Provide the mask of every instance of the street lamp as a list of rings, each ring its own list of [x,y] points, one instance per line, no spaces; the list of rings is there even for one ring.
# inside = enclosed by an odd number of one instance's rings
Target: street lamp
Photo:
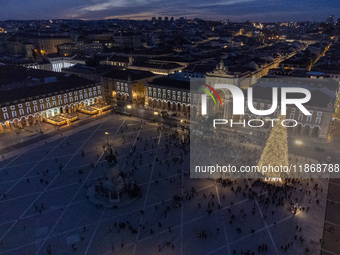
[[[295,140],[295,144],[300,145],[302,145],[304,143],[300,140]]]
[[[105,132],[105,134],[107,137],[107,144],[109,147],[109,140],[108,142],[109,133],[107,132]]]

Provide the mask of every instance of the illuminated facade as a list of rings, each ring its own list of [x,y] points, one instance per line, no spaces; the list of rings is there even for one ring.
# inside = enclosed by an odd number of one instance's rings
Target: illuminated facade
[[[0,73],[5,74],[0,77],[2,82],[0,87],[1,91],[0,96],[0,132],[4,132],[32,125],[36,123],[41,122],[51,117],[63,114],[70,114],[74,112],[79,108],[97,103],[103,101],[102,92],[102,87],[92,81],[75,76],[63,75],[62,74],[52,77],[49,76],[56,73],[38,70],[4,66],[0,68]]]
[[[140,71],[132,70],[119,70],[117,69],[103,76],[104,90],[106,100],[110,103],[112,103],[117,100],[121,100],[127,102],[138,102],[144,104],[144,100],[145,96],[144,89],[146,82],[152,80],[159,76],[149,72]]]
[[[145,87],[145,102],[146,106],[151,107],[155,110],[169,110],[181,112],[186,113],[190,113],[191,109],[191,106],[193,106],[192,113],[196,115],[197,111],[198,95],[196,94],[191,95],[190,90],[190,82],[186,80],[179,80],[171,79],[167,77],[161,77],[163,78],[158,78],[148,83]]]

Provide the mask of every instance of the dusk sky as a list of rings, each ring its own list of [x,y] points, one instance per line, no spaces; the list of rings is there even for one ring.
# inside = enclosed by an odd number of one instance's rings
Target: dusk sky
[[[167,16],[193,18],[197,17],[205,19],[219,20],[228,18],[233,21],[286,21],[290,20],[299,21],[323,21],[330,15],[340,16],[340,0],[207,0],[172,0],[168,1],[164,0],[0,0],[0,20],[15,19],[88,19],[128,18],[135,19],[149,19],[153,16]]]

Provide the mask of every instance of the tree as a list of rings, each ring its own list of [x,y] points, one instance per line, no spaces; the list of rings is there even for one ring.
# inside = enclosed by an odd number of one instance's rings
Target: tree
[[[267,169],[272,169],[279,168],[280,171],[274,172],[270,171],[264,172],[261,171],[264,177],[273,178],[286,178],[287,174],[281,170],[284,167],[288,167],[289,163],[288,151],[287,130],[281,123],[284,119],[282,115],[279,117],[279,121],[276,121],[271,131],[260,159],[258,163],[259,169],[263,171],[263,167],[267,167]]]

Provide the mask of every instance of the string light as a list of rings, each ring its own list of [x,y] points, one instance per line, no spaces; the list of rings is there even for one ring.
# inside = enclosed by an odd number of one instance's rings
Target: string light
[[[267,169],[272,169],[276,169],[284,167],[288,167],[289,163],[288,151],[287,128],[280,124],[283,119],[284,121],[284,116],[280,115],[279,120],[281,121],[277,121],[271,131],[262,154],[258,163],[259,168],[263,170],[263,166],[267,167]],[[270,178],[268,179],[275,178],[286,178],[287,176],[285,172],[281,171],[276,171],[272,172],[268,171],[266,172],[262,172],[264,176]]]

